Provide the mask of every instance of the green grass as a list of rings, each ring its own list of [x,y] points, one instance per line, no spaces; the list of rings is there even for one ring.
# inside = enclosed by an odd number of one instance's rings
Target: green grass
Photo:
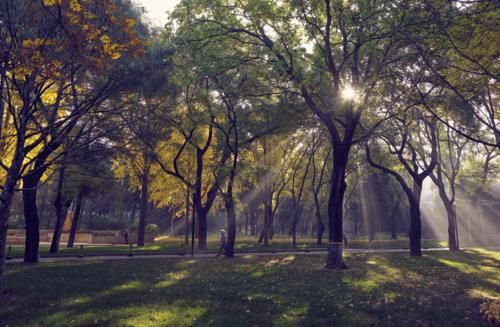
[[[236,243],[236,252],[262,252],[273,251],[294,250],[289,237],[276,237],[269,246],[257,243],[255,238],[242,235],[238,235]],[[168,237],[140,248],[134,248],[134,253],[139,254],[178,254],[184,239],[180,237]],[[401,249],[408,248],[408,239],[401,238],[396,240],[384,239],[375,240],[369,243],[366,239],[354,239],[349,241],[348,248],[359,249]],[[127,245],[102,246],[84,245],[84,251],[85,255],[126,255],[129,250]],[[312,238],[301,237],[297,239],[297,249],[326,249],[327,242],[322,245],[317,245],[316,240]],[[79,245],[72,248],[68,248],[62,243],[58,254],[61,256],[76,256],[79,252]],[[446,247],[447,243],[433,240],[423,240],[422,243],[423,248],[438,247]],[[217,252],[219,245],[219,241],[217,237],[208,237],[208,252]],[[23,257],[24,246],[19,246],[13,245],[11,255],[14,257]],[[40,245],[40,257],[54,256],[49,254],[49,246],[45,245]],[[186,253],[190,251],[190,244],[185,249]]]
[[[6,287],[11,290],[0,306],[0,325],[19,326],[307,326],[485,326],[478,312],[480,303],[487,297],[498,297],[500,293],[500,275],[493,263],[500,261],[500,252],[476,250],[459,253],[441,252],[427,254],[419,259],[402,254],[359,254],[347,256],[348,271],[329,271],[322,268],[324,256],[249,256],[231,259],[142,259],[113,261],[50,263],[35,265],[7,264]]]

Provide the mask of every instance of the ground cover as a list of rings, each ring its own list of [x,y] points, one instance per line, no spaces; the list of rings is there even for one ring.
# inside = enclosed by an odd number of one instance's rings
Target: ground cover
[[[332,271],[321,269],[325,259],[322,255],[307,256],[293,255],[257,257],[252,255],[231,259],[144,259],[116,261],[59,262],[35,265],[7,264],[6,284],[9,291],[0,308],[0,325],[11,326],[258,326],[471,326],[486,326],[479,312],[481,303],[488,299],[500,296],[499,252],[480,250],[468,250],[457,254],[444,251],[429,253],[418,259],[404,254],[347,254],[348,271]]]
[[[236,252],[263,252],[272,251],[295,250],[292,246],[290,238],[284,237],[277,237],[267,246],[261,244],[257,244],[255,237],[244,236],[242,235],[237,237],[236,246]],[[183,251],[187,253],[191,251],[191,245],[183,246],[183,237],[164,237],[159,239],[154,243],[138,248],[134,245],[133,252],[137,254],[177,254]],[[396,240],[388,239],[378,239],[371,242],[363,238],[349,240],[347,248],[358,249],[408,249],[408,238],[400,238]],[[128,245],[84,245],[84,255],[127,255],[129,251]],[[321,245],[317,245],[314,238],[301,237],[297,239],[297,249],[302,250],[327,249],[327,242]],[[79,254],[80,249],[78,245],[72,248],[67,248],[62,243],[60,249],[58,256],[75,256]],[[448,243],[434,240],[422,240],[422,248],[446,247]],[[208,252],[217,252],[219,245],[219,241],[216,236],[208,237]],[[18,245],[12,245],[11,256],[16,258],[23,256],[24,246]],[[55,255],[49,254],[49,245],[40,245],[40,257],[50,257]]]

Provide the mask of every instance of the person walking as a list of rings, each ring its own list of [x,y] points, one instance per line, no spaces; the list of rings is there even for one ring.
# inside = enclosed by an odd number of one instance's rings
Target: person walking
[[[220,232],[220,247],[217,255],[215,256],[218,257],[219,257],[224,250],[225,253],[226,241],[227,239],[225,230],[223,229],[221,229]]]
[[[123,229],[125,230],[121,230],[123,231],[121,232],[123,237],[124,237],[125,244],[129,245],[128,244],[128,239],[129,233],[127,229]]]

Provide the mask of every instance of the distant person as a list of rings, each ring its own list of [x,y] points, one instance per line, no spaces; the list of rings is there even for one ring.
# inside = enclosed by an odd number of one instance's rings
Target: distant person
[[[122,234],[124,238],[125,242],[125,244],[128,244],[128,237],[129,233],[128,230],[124,229],[123,231],[122,229]]]
[[[225,253],[226,241],[227,239],[225,230],[223,228],[220,232],[220,247],[217,255],[215,256],[219,257],[224,250]]]

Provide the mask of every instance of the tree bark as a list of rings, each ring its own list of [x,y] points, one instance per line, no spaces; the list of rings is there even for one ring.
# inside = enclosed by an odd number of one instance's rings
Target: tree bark
[[[249,217],[248,218],[249,214],[247,210],[245,213],[245,218],[244,233],[247,237],[248,234],[248,231]]]
[[[250,235],[252,236],[256,236],[257,232],[257,216],[256,209],[250,212]]]
[[[226,257],[234,257],[234,252],[236,232],[236,214],[233,200],[232,195],[226,197],[225,201],[225,205],[227,217],[227,221],[228,233],[226,246],[225,253]]]
[[[198,249],[201,251],[205,251],[207,248],[207,218],[208,214],[207,210],[206,210],[202,208],[197,208],[197,212],[198,234]]]
[[[67,247],[71,249],[74,245],[77,230],[79,222],[83,209],[83,202],[84,196],[82,192],[80,191],[77,196],[74,215],[73,218],[69,235],[68,240]]]
[[[188,186],[186,186],[186,198],[185,217],[185,221],[184,240],[184,244],[187,246],[189,243],[189,226],[190,206],[190,200],[189,202],[190,195],[190,191]]]
[[[317,223],[317,244],[320,245],[322,244],[322,239],[325,228],[321,215],[321,208],[318,195],[315,191],[313,195],[315,207],[315,212]]]
[[[34,175],[28,175],[23,178],[23,204],[26,232],[25,241],[24,262],[29,263],[38,263],[39,238],[39,220],[36,200],[37,194],[37,189],[39,178]]]
[[[390,216],[390,223],[391,235],[391,239],[397,239],[397,225],[396,216],[398,212],[399,208],[400,202],[396,200],[397,201],[395,204]]]
[[[10,209],[16,186],[24,158],[24,154],[22,150],[24,146],[24,137],[18,137],[18,141],[16,145],[16,151],[10,168],[7,172],[6,178],[0,193],[0,296],[2,295],[4,288],[4,276],[5,256],[7,240],[8,222]]]
[[[414,181],[413,186],[413,195],[409,198],[410,208],[410,230],[409,234],[410,252],[410,256],[422,256],[421,247],[421,223],[420,204],[420,200],[422,189],[422,181]]]
[[[330,196],[328,201],[329,229],[329,243],[327,260],[326,264],[326,268],[331,269],[346,269],[347,267],[343,260],[343,202],[345,193],[347,186],[345,180],[345,175],[349,156],[350,146],[338,145],[334,146],[333,169],[331,177],[331,185]]]
[[[457,222],[456,212],[454,206],[454,204],[445,197],[441,197],[447,214],[448,224],[448,239],[449,249],[452,251],[459,251],[458,229]]]
[[[148,163],[145,156],[143,171],[141,178],[141,187],[140,210],[140,215],[139,220],[138,233],[137,246],[141,247],[145,245],[145,228],[148,214],[149,194],[149,161]]]
[[[62,230],[69,206],[71,205],[71,200],[65,201],[63,191],[65,172],[65,167],[66,166],[62,165],[59,172],[59,177],[56,196],[54,203],[56,214],[56,222],[49,252],[53,254],[58,254],[60,239]]]
[[[272,205],[272,193],[269,192],[271,198],[269,198],[269,194],[265,194],[267,195],[265,200],[264,201],[264,222],[261,233],[259,237],[258,243],[264,243],[265,247],[269,245],[269,239],[272,239],[273,233],[273,229],[274,221]]]

